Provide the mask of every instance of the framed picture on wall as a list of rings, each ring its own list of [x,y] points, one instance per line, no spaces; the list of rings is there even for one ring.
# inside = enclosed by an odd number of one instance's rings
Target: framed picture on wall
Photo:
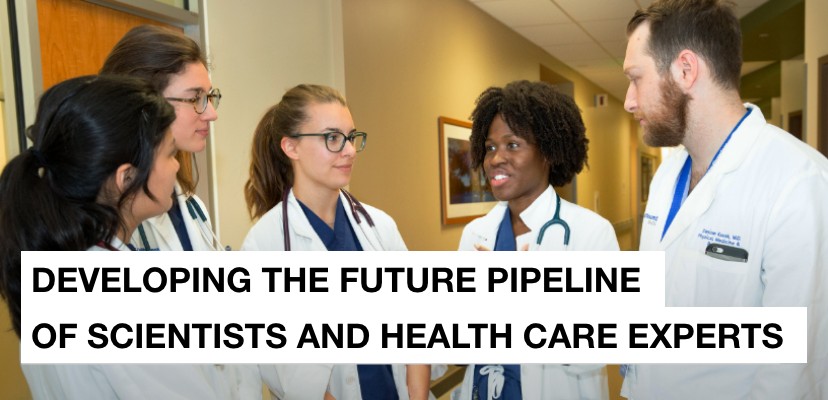
[[[439,131],[440,176],[442,213],[442,224],[454,224],[465,223],[485,214],[497,203],[482,170],[471,168],[471,148],[470,143],[471,123],[446,117],[438,117]]]
[[[640,202],[644,205],[647,203],[649,194],[650,184],[654,176],[656,170],[657,156],[642,152],[640,155],[640,186],[641,190],[640,195]]]

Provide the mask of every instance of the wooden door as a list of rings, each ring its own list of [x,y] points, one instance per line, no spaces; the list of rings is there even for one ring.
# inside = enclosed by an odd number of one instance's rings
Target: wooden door
[[[138,16],[79,0],[37,0],[37,8],[43,82],[44,91],[55,84],[69,78],[98,73],[106,57],[120,38],[133,27],[144,24],[159,25],[181,30],[176,27]]]

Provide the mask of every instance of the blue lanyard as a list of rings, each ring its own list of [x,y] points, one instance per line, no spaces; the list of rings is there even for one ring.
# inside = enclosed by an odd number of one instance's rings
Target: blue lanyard
[[[681,207],[689,192],[689,185],[692,163],[693,162],[689,154],[679,174],[675,190],[674,195],[661,237],[662,241],[675,216]],[[731,131],[714,156],[706,172],[710,170],[724,148],[728,143],[734,133],[751,113],[752,109],[748,107],[747,111]]]

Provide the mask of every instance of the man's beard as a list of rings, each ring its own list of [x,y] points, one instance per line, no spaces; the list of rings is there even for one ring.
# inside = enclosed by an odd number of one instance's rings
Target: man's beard
[[[688,105],[691,98],[688,94],[683,93],[669,72],[659,85],[661,93],[660,107],[646,119],[647,123],[643,128],[644,133],[643,138],[647,145],[655,147],[671,147],[682,144],[686,134]]]

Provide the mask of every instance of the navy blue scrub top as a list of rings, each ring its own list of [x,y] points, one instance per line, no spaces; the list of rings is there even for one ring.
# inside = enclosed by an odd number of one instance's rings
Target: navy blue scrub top
[[[510,211],[508,206],[497,232],[494,251],[516,251],[516,239],[512,227]]]
[[[192,244],[188,235],[184,221],[182,212],[178,203],[174,198],[175,203],[173,207],[168,212],[168,213],[177,235],[182,245],[183,251],[193,251]]]
[[[509,364],[511,365],[501,364],[504,369],[504,384],[500,395],[499,400],[522,400],[520,365]],[[476,365],[474,372],[473,390],[472,399],[488,399],[488,375],[481,375],[480,370],[487,365]]]
[[[357,365],[362,400],[364,399],[400,400],[393,377],[391,365]]]
[[[338,199],[333,230],[311,210],[300,201],[299,203],[314,230],[323,242],[329,251],[359,251],[363,250],[351,225],[342,202]],[[398,400],[399,398],[390,365],[357,365],[362,399],[377,399]]]
[[[522,399],[521,384],[520,365],[502,365],[504,368],[504,374],[505,382],[499,399],[503,400]],[[516,251],[516,239],[512,227],[510,210],[508,206],[497,232],[494,251]],[[474,390],[477,396],[472,398],[486,399],[488,391],[488,375],[484,376],[480,375],[480,369],[486,365],[476,365],[474,373]]]
[[[297,199],[304,213],[314,230],[322,241],[328,251],[364,251],[361,246],[351,225],[341,200],[338,197],[337,202],[335,219],[333,230],[310,209]]]

